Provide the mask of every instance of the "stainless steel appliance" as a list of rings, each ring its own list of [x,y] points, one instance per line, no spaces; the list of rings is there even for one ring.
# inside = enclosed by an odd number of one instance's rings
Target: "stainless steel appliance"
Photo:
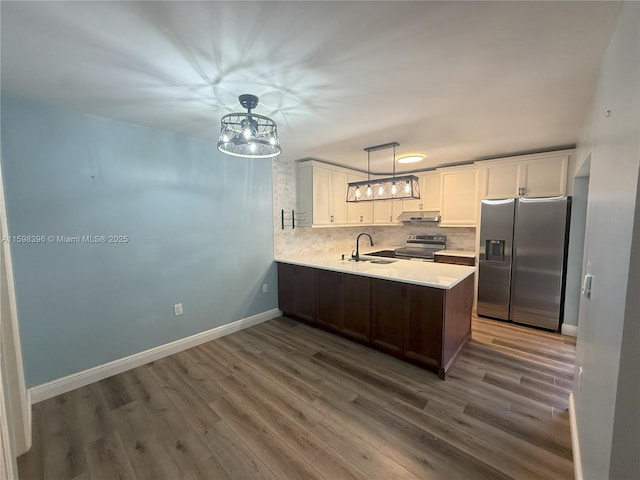
[[[478,295],[477,310],[479,315],[540,327],[557,331],[562,320],[563,311],[569,217],[571,201],[570,197],[555,197],[551,198],[529,198],[482,201],[479,264]]]
[[[405,223],[437,223],[441,221],[441,217],[439,212],[431,211],[409,211],[403,213],[398,216],[398,221]]]
[[[435,252],[446,248],[446,236],[442,235],[410,235],[407,239],[405,247],[395,248],[395,256],[399,258],[420,259],[426,261],[434,261],[434,254]]]

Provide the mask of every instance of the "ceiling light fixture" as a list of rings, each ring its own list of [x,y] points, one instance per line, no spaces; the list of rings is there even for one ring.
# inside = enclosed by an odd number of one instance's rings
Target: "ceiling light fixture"
[[[423,155],[415,154],[417,155],[409,155],[402,157],[398,158],[397,162],[403,164],[415,163],[420,161],[424,159],[426,157]]]
[[[368,177],[366,181],[352,182],[348,183],[347,195],[346,202],[357,202],[379,200],[406,199],[420,199],[420,194],[418,177],[413,175],[395,176],[395,162],[396,164],[395,150],[400,144],[396,142],[368,147],[364,149],[367,153],[368,162],[367,171]],[[393,172],[392,177],[377,179],[373,180],[374,188],[372,188],[370,161],[370,152],[389,148],[393,148]],[[362,195],[361,188],[366,188],[366,195]],[[403,186],[400,189],[396,184]]]
[[[239,101],[243,108],[247,109],[247,113],[234,113],[226,115],[221,119],[221,130],[217,147],[220,152],[233,156],[249,158],[269,158],[277,156],[281,153],[276,123],[268,117],[252,113],[252,109],[258,105],[258,97],[249,94],[239,95]]]

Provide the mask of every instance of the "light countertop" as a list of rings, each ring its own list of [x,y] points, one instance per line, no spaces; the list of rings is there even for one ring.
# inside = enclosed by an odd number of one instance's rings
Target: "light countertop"
[[[451,250],[441,250],[436,252],[435,251],[435,255],[444,255],[462,257],[476,258],[476,253],[473,251]]]
[[[281,256],[274,259],[278,262],[297,265],[375,278],[443,289],[450,289],[475,272],[475,267],[421,261],[417,260],[392,259],[394,263],[377,264],[366,261],[357,262],[340,259],[340,254],[332,255],[314,255],[302,257],[290,256]],[[373,257],[361,254],[361,259],[370,260],[388,260],[381,257]]]

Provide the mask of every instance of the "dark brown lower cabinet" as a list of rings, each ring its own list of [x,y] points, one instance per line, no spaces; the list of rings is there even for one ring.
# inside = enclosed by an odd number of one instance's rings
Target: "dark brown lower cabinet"
[[[316,276],[317,322],[323,326],[341,333],[347,336],[368,342],[370,337],[370,278],[323,270],[316,270]]]
[[[371,284],[372,299],[371,314],[371,342],[378,347],[390,353],[399,354],[404,351],[405,328],[408,311],[408,295],[409,285],[391,281],[372,279]]]
[[[446,290],[382,280],[372,279],[372,343],[389,353],[402,355],[420,363],[439,368],[441,363],[443,310],[444,298]]]
[[[441,289],[299,266],[279,263],[279,305],[284,314],[307,321],[325,329],[339,333],[398,357],[434,370],[444,379],[446,372],[470,336],[473,295],[473,276],[469,277],[450,289]],[[310,301],[315,302],[313,314]]]
[[[284,313],[306,321],[314,323],[316,319],[316,269],[300,266],[282,263],[278,263],[278,279],[279,284],[278,295],[279,307]]]
[[[316,270],[316,288],[317,312],[316,319],[319,324],[334,330],[341,331],[343,323],[343,308],[342,277],[345,275],[337,272],[322,270]]]
[[[418,286],[410,286],[408,298],[409,309],[405,330],[405,336],[404,355],[416,361],[439,368],[442,366],[441,356],[442,352],[442,337],[445,297],[448,291],[440,289]]]
[[[344,274],[342,280],[343,290],[343,323],[341,332],[350,337],[358,339],[364,342],[370,342],[371,313],[370,306],[371,292],[370,287],[371,283],[371,279],[367,277]]]

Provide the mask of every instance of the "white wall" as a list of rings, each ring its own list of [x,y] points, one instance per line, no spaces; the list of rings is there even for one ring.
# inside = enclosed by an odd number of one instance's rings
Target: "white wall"
[[[587,269],[594,275],[591,300],[581,299],[580,307],[574,392],[578,439],[580,446],[582,470],[587,480],[639,478],[638,457],[638,443],[629,446],[624,442],[638,438],[633,426],[638,424],[637,398],[638,394],[637,353],[640,347],[637,338],[627,334],[637,327],[637,304],[633,305],[638,292],[638,258],[637,245],[632,255],[632,241],[638,243],[638,228],[633,226],[637,201],[640,160],[640,53],[640,3],[625,3],[603,62],[592,114],[584,129],[578,147],[577,169],[590,154],[591,159],[585,242],[585,258]],[[581,389],[577,371],[581,366],[583,370]],[[632,369],[622,362],[636,359]],[[635,455],[625,455],[625,448],[635,450]],[[631,382],[632,388],[628,389],[627,382]]]
[[[562,333],[575,335],[579,312],[581,280],[583,267],[584,243],[589,177],[576,177],[573,184],[568,252],[566,271],[566,287]]]

